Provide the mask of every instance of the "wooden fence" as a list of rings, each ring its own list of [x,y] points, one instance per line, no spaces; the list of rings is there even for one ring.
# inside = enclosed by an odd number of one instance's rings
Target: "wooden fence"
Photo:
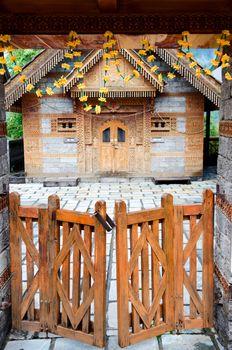
[[[213,316],[213,193],[209,190],[205,190],[203,197],[203,204],[173,206],[173,199],[171,195],[162,196],[161,208],[130,213],[127,212],[126,204],[122,201],[117,202],[115,207],[116,227],[117,284],[118,302],[118,320],[119,346],[124,347],[150,337],[156,336],[171,330],[195,328],[208,328],[212,326]],[[199,274],[197,270],[197,262],[202,267],[201,285],[198,285]],[[184,297],[189,297],[189,308],[185,304]],[[185,230],[187,224],[190,230]]]
[[[50,196],[48,202],[48,208],[25,207],[20,205],[20,196],[14,192],[10,196],[10,225],[11,233],[10,237],[12,284],[12,327],[19,330],[50,331],[56,334],[101,347],[105,345],[105,322],[106,314],[105,310],[106,300],[105,290],[106,274],[106,235],[103,227],[92,215],[60,209],[60,204],[58,196]],[[105,202],[100,201],[96,203],[95,209],[105,218],[106,214]]]

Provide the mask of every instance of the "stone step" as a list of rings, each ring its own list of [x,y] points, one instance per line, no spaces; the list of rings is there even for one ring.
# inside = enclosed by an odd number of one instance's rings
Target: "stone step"
[[[79,178],[75,178],[68,177],[64,178],[47,178],[43,180],[43,186],[46,187],[73,187],[77,186],[79,182]]]

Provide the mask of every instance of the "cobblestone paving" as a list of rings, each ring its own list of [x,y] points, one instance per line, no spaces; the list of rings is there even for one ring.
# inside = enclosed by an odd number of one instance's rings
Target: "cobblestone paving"
[[[174,204],[202,202],[202,193],[205,188],[211,188],[215,193],[216,187],[216,179],[211,179],[206,181],[193,182],[189,185],[156,185],[150,182],[81,183],[76,187],[45,187],[41,184],[27,184],[11,185],[11,192],[16,191],[21,195],[21,205],[27,205],[46,206],[48,196],[52,194],[56,194],[60,197],[62,208],[81,211],[93,212],[96,200],[105,200],[108,214],[113,217],[115,200],[120,199],[125,200],[129,211],[159,207],[161,198],[164,193],[171,193],[174,197]],[[128,349],[135,350],[146,350],[151,349],[158,350],[178,350],[182,348],[190,350],[205,350],[222,349],[216,340],[214,333],[206,333],[202,330],[194,330],[180,335],[172,334],[166,334],[159,338],[154,338],[129,347]],[[70,350],[76,350],[83,349],[90,350],[96,348],[84,344],[67,339],[60,338],[48,333],[48,339],[44,333],[12,333],[5,348],[5,350]],[[117,343],[117,320],[116,297],[116,269],[115,250],[114,233],[107,233],[107,240],[107,342],[106,349],[115,350],[120,349]]]

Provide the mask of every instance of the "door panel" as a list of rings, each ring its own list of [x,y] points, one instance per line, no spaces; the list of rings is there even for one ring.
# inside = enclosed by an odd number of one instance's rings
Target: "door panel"
[[[128,172],[128,133],[127,128],[124,124],[119,121],[109,121],[101,127],[100,132],[100,171],[103,172],[117,173],[122,172]]]

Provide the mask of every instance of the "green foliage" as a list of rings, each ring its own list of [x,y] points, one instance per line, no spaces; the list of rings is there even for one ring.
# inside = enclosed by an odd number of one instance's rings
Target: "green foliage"
[[[37,55],[43,50],[39,49],[18,49],[13,52],[14,57],[15,55],[17,59],[16,60],[17,65],[23,67],[28,63]],[[11,76],[15,75],[13,71],[14,63],[13,64],[10,60],[10,54],[5,54],[5,56],[7,63],[7,67]]]
[[[219,110],[214,110],[216,111],[211,111],[210,122],[210,137],[219,137],[219,121],[220,117],[219,114]],[[205,124],[206,126],[206,112],[204,116]],[[206,129],[205,127],[205,131],[206,133]]]
[[[22,118],[22,114],[20,113],[7,112],[6,114],[7,130],[7,137],[12,140],[18,139],[23,137],[23,131]]]

